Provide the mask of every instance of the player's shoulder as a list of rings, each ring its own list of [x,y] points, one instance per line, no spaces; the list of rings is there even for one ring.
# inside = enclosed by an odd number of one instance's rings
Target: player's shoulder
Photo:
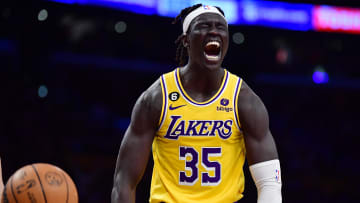
[[[150,87],[143,92],[137,100],[133,109],[132,118],[132,120],[138,120],[135,118],[145,118],[146,122],[154,123],[154,127],[156,127],[159,119],[160,117],[162,105],[162,98],[161,85],[159,80],[156,80]]]
[[[162,91],[161,86],[160,79],[157,79],[150,87],[143,92],[141,96],[143,101],[144,102],[148,105],[153,106],[160,106],[161,108],[162,96]]]
[[[161,79],[164,86],[164,84],[166,79],[168,79],[173,76],[173,74],[176,69],[173,70],[165,73],[154,82],[147,90],[143,92],[142,96],[144,97],[144,100],[153,104],[155,103],[155,105],[161,108],[163,96],[163,89],[161,83]]]
[[[143,92],[138,100],[137,104],[138,108],[140,108],[143,113],[147,114],[152,118],[156,120],[160,115],[162,106],[162,92],[161,87],[160,80],[158,79],[147,89]]]
[[[237,98],[238,102],[237,102],[239,107],[242,107],[246,105],[247,104],[251,104],[253,99],[257,97],[257,96],[255,93],[244,80],[243,78],[238,75],[231,72],[225,68],[224,68],[229,74],[231,77],[235,78],[236,82],[237,80],[238,82],[236,86],[233,88],[237,88],[237,85],[241,86],[240,87],[240,91],[238,93]],[[238,91],[237,89],[236,91]]]
[[[238,110],[241,112],[254,108],[255,108],[259,105],[262,105],[262,102],[258,95],[255,93],[245,81],[242,81],[241,87],[240,90],[238,97]]]
[[[233,73],[226,68],[224,68],[225,72],[226,70],[228,74],[237,81],[238,81],[236,86],[234,88],[238,89],[238,84],[240,87],[240,91],[238,93],[238,100],[242,99],[240,100],[248,99],[254,95],[255,94],[251,88],[249,86],[244,80],[242,77],[235,73]],[[238,91],[237,89],[236,91]]]
[[[248,98],[254,95],[255,94],[254,92],[244,80],[242,80],[242,82],[239,94],[239,100],[242,96],[243,99]]]

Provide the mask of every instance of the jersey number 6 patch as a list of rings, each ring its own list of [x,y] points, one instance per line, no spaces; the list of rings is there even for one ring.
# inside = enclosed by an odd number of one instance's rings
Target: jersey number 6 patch
[[[221,147],[202,147],[201,152],[201,165],[208,171],[214,171],[214,176],[210,176],[208,172],[201,172],[201,186],[213,186],[218,185],[221,181],[221,163],[214,161],[209,161],[209,157],[221,157]],[[188,147],[180,146],[179,151],[179,160],[185,160],[185,170],[189,171],[191,175],[187,176],[185,171],[179,171],[179,185],[194,185],[199,179],[199,172],[198,168],[199,164],[199,153],[192,147]],[[189,160],[186,158],[189,157]]]

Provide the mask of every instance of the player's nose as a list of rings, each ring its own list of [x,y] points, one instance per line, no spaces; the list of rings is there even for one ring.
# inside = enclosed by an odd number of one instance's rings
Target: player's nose
[[[210,26],[208,34],[209,33],[210,34],[217,35],[221,34],[219,32],[219,30],[216,25],[215,23],[211,23]]]

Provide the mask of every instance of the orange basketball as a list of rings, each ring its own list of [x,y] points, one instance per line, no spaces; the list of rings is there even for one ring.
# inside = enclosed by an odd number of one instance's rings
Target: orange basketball
[[[72,203],[78,203],[78,195],[76,187],[74,183],[70,177],[66,172],[59,168],[53,165],[49,164],[41,163],[36,164],[28,165],[21,168],[14,173],[8,180],[3,192],[2,199],[2,203]]]

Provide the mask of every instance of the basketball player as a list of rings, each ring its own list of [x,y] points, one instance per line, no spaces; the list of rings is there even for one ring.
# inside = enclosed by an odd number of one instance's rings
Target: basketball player
[[[183,33],[178,39],[179,47],[177,51],[177,57],[180,67],[169,73],[165,74],[140,96],[133,109],[130,125],[126,132],[119,151],[114,178],[114,186],[112,192],[112,203],[122,203],[135,202],[135,196],[136,186],[142,177],[152,148],[154,164],[150,194],[150,203],[164,202],[169,203],[179,202],[184,203],[194,202],[199,203],[230,203],[238,201],[243,197],[244,183],[243,165],[246,157],[250,167],[250,171],[258,191],[258,203],[282,203],[281,189],[280,166],[276,146],[270,131],[267,111],[261,100],[242,79],[220,67],[227,52],[229,41],[228,25],[223,12],[219,7],[197,5],[183,9],[174,22],[182,21]]]

